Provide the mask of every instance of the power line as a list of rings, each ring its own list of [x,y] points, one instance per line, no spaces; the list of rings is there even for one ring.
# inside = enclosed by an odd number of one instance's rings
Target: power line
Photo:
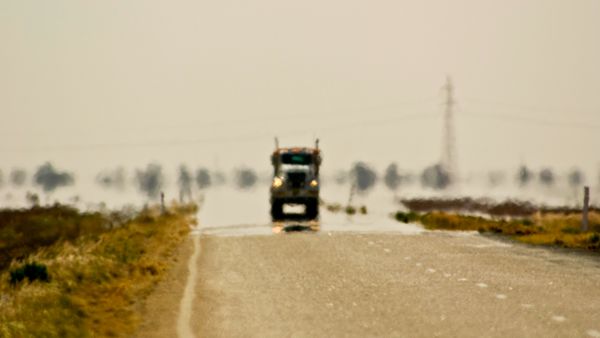
[[[578,109],[565,108],[545,107],[538,106],[527,104],[508,102],[496,100],[483,99],[475,98],[463,98],[462,101],[464,102],[471,103],[477,105],[482,105],[486,107],[492,106],[510,108],[508,109],[515,110],[532,112],[547,113],[551,112],[554,113],[565,113],[577,111],[586,115],[596,117],[600,115],[600,110],[592,112],[593,111],[581,111]]]
[[[545,127],[552,127],[576,129],[600,129],[600,125],[585,123],[576,123],[569,121],[565,121],[551,120],[528,116],[522,116],[504,113],[500,114],[496,113],[483,113],[479,112],[477,113],[470,111],[465,111],[461,110],[461,116],[482,119],[492,119],[512,122],[516,122]]]

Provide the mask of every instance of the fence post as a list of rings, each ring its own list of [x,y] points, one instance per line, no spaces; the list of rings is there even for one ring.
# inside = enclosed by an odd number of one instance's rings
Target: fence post
[[[584,201],[582,213],[581,230],[582,231],[588,231],[588,219],[589,199],[589,187],[585,185],[584,190]]]
[[[164,196],[164,192],[161,192],[161,214],[165,215],[165,209]]]
[[[353,201],[353,198],[355,194],[356,190],[356,182],[353,182],[350,188],[350,192],[348,202],[348,206],[351,206]]]

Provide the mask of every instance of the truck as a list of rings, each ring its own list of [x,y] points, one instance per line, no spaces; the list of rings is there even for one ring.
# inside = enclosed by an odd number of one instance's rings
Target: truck
[[[276,138],[276,146],[271,156],[271,160],[273,167],[273,177],[270,190],[271,217],[274,222],[292,220],[317,220],[319,216],[319,194],[320,188],[319,173],[319,169],[322,162],[322,158],[318,138],[315,142],[315,148],[303,147],[280,147]],[[290,213],[286,211],[286,207],[299,206],[302,211]]]

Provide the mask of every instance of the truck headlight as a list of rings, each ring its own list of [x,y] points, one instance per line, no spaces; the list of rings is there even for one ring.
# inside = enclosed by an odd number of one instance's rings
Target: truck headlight
[[[316,188],[318,185],[318,181],[315,179],[314,179],[310,182],[310,186],[314,188]]]
[[[274,188],[278,188],[282,186],[283,184],[283,180],[279,177],[274,177],[272,184],[273,189]]]

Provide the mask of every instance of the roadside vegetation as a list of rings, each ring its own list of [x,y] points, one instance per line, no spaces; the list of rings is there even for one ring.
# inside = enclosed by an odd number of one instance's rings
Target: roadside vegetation
[[[505,235],[515,240],[529,244],[558,246],[569,248],[577,248],[600,252],[600,212],[593,212],[589,213],[589,231],[584,232],[580,231],[581,215],[573,213],[562,213],[538,212],[528,217],[518,218],[492,218],[476,216],[471,216],[437,211],[424,213],[399,211],[395,215],[396,220],[406,223],[413,222],[421,223],[426,228],[432,230],[448,230],[477,231],[481,233],[491,233]]]
[[[366,205],[357,206],[349,205],[345,206],[345,207],[338,203],[326,203],[322,201],[320,202],[325,208],[328,211],[332,213],[338,213],[342,212],[350,216],[358,214],[362,215],[366,215],[368,212]]]
[[[429,198],[403,199],[399,201],[404,207],[411,211],[418,212],[429,212],[436,211],[485,214],[494,217],[532,217],[535,213],[548,214],[563,214],[567,215],[576,214],[581,214],[581,208],[567,207],[553,207],[542,205],[535,205],[527,201],[509,200],[498,202],[483,198],[479,199],[466,197],[462,198]],[[590,211],[600,212],[598,207],[591,206]]]
[[[56,205],[48,207],[35,207],[24,210],[0,210],[0,337],[111,337],[130,336],[139,322],[140,301],[147,295],[164,274],[175,248],[185,238],[197,207],[193,205],[174,205],[163,215],[158,208],[146,208],[142,211],[126,210],[111,213],[81,212],[65,205]]]

